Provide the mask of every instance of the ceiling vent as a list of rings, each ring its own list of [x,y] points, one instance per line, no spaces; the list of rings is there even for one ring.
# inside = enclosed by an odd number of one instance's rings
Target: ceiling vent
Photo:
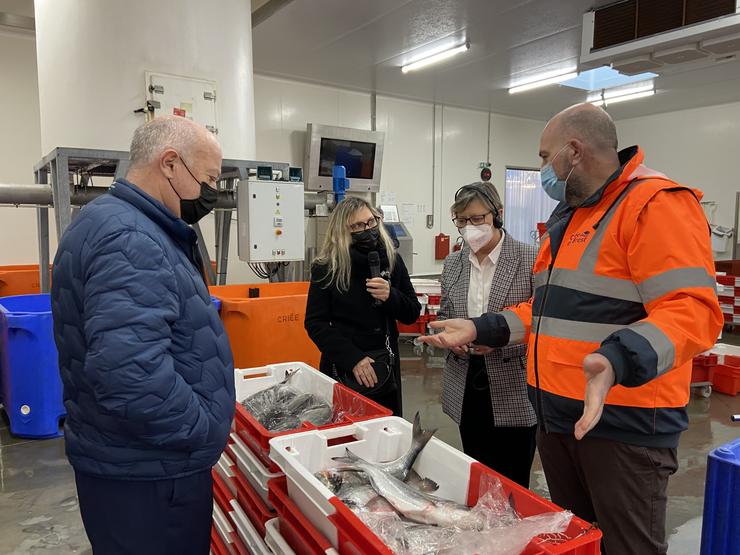
[[[580,70],[609,65],[623,73],[632,74],[647,71],[663,72],[674,66],[705,59],[710,63],[719,56],[724,56],[740,51],[740,0],[626,0],[584,14]]]

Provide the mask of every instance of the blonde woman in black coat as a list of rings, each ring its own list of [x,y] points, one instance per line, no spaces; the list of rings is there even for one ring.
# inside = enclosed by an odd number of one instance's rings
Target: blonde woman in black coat
[[[348,197],[337,205],[330,218],[324,244],[312,267],[305,322],[306,331],[322,353],[320,370],[392,410],[395,415],[402,416],[402,394],[396,320],[409,325],[417,320],[421,309],[402,258],[395,250],[390,237],[382,224],[380,213],[362,198]],[[381,277],[371,277],[369,258],[373,257],[377,255]]]

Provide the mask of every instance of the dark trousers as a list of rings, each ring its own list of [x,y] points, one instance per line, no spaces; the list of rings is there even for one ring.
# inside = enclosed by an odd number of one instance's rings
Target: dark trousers
[[[536,426],[528,427],[495,427],[490,390],[490,386],[484,360],[482,356],[472,356],[470,360],[464,396],[460,430],[464,452],[475,459],[524,487],[529,488],[531,468],[536,448]]]
[[[213,503],[211,474],[209,470],[178,479],[145,481],[115,480],[96,477],[77,472],[75,474],[80,510],[85,529],[95,555],[205,555],[209,553]]]
[[[602,553],[610,555],[664,555],[667,551],[665,527],[668,479],[678,468],[676,448],[647,448],[604,439],[586,437],[579,442],[571,435],[539,432],[537,443],[552,501],[589,522],[596,522],[603,532]]]

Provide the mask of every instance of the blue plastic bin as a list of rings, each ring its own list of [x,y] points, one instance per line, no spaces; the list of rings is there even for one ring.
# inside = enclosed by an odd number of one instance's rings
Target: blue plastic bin
[[[701,547],[701,555],[738,555],[740,551],[740,438],[709,452],[705,492]]]
[[[212,303],[213,303],[219,313],[220,313],[222,303],[221,300],[213,296],[211,296]]]
[[[0,366],[2,401],[10,422],[10,430],[13,435],[35,438],[60,436],[59,421],[65,415],[61,379],[58,367],[58,355],[54,340],[50,298],[48,294],[12,296],[0,298]]]

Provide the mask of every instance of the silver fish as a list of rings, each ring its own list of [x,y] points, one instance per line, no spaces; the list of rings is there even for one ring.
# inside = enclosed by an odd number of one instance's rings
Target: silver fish
[[[314,402],[315,396],[311,394],[307,393],[302,393],[293,398],[291,401],[284,406],[284,410],[289,413],[294,414],[298,414],[307,408]]]
[[[291,378],[296,372],[289,372],[283,381],[271,387],[256,393],[244,400],[242,404],[268,431],[279,432],[297,429],[305,421],[317,426],[321,426],[330,422],[333,417],[333,407],[317,396],[307,393],[302,393],[290,385]]]
[[[416,412],[412,430],[412,440],[410,448],[405,454],[398,458],[388,462],[377,463],[375,466],[392,476],[402,481],[405,481],[413,485],[421,491],[432,492],[438,490],[438,485],[433,481],[427,478],[421,478],[412,468],[419,454],[424,448],[433,436],[437,429],[427,430],[422,429],[420,419],[420,413]],[[346,458],[338,457],[333,460],[342,463],[351,463],[352,461]]]
[[[300,419],[303,421],[308,422],[316,426],[322,426],[332,421],[333,415],[333,408],[327,404],[323,403],[309,407],[300,414]]]
[[[406,519],[422,524],[430,524],[444,527],[449,526],[465,530],[482,530],[486,525],[487,521],[481,513],[472,510],[468,507],[451,501],[438,498],[429,494],[422,493],[382,470],[377,466],[366,461],[346,450],[346,459],[352,462],[343,464],[344,469],[362,470],[367,476],[376,492],[383,497]]]
[[[428,493],[432,493],[438,489],[439,485],[434,481],[428,478],[422,478],[415,470],[411,469],[408,474],[405,483],[414,488],[422,492]]]

